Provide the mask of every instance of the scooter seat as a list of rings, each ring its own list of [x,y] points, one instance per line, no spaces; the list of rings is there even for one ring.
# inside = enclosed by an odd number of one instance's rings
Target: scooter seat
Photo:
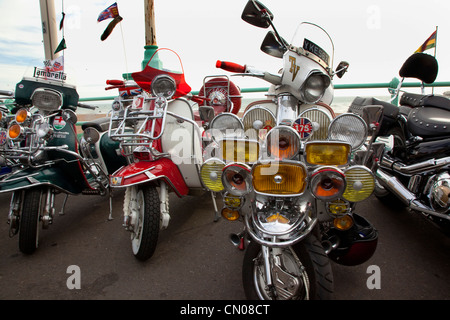
[[[87,121],[83,123],[81,127],[83,131],[87,128],[90,127],[94,128],[100,132],[104,132],[108,130],[109,129],[110,119],[109,117],[103,117],[91,121]]]
[[[422,106],[439,108],[445,110],[450,111],[450,99],[443,96],[433,95],[424,95],[408,93],[404,93],[401,98],[400,103],[402,105],[407,105],[413,107],[420,107]]]
[[[450,112],[441,108],[426,106],[428,107],[422,107],[414,108],[408,117],[407,126],[409,130],[413,135],[418,136],[425,138],[431,137],[446,136],[450,135]]]

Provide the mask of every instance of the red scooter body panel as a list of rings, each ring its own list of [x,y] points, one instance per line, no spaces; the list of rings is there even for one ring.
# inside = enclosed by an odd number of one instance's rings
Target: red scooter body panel
[[[169,158],[161,158],[154,161],[144,161],[136,162],[121,168],[112,174],[110,178],[111,187],[125,187],[133,185],[140,184],[160,179],[164,179],[177,194],[179,196],[184,196],[188,194],[189,189],[186,185],[182,176],[177,166]]]

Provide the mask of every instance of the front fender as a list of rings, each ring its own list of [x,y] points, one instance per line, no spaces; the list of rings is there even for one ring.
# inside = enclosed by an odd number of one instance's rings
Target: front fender
[[[121,168],[115,172],[110,177],[110,187],[115,188],[128,187],[134,185],[145,183],[162,179],[176,192],[178,196],[184,196],[188,194],[189,190],[177,166],[173,162],[173,161],[167,158],[161,158],[154,161],[145,161],[137,162]]]

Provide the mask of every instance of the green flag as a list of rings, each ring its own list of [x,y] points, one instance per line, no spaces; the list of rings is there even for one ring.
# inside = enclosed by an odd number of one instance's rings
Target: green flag
[[[66,43],[64,38],[63,38],[57,47],[54,53],[54,54],[58,53],[58,52],[63,50],[66,49]]]

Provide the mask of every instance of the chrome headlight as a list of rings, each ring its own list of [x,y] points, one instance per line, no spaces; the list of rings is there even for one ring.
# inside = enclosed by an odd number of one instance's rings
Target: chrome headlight
[[[23,138],[24,136],[24,128],[20,125],[16,123],[11,123],[11,124],[8,129],[8,138],[14,140],[19,140]]]
[[[348,143],[352,146],[352,150],[355,150],[362,146],[366,139],[368,134],[367,124],[361,117],[355,114],[345,113],[347,114],[342,114],[335,118],[330,125],[328,135],[328,140],[335,141],[343,141]]]
[[[367,167],[363,166],[353,166],[344,171],[346,178],[347,186],[343,194],[343,198],[351,202],[356,202],[364,200],[370,196],[374,190],[375,185],[375,181],[374,177],[372,173]]]
[[[274,127],[276,126],[276,121],[274,116],[271,111],[261,107],[255,106],[246,111],[243,116],[242,120],[245,132],[247,136],[251,139],[264,139],[265,135]]]
[[[331,82],[330,77],[323,73],[319,71],[312,71],[301,87],[300,90],[302,96],[302,100],[307,103],[314,103],[320,100],[323,96],[326,90],[330,86]]]
[[[251,191],[252,186],[252,182],[251,171],[250,167],[242,163],[233,163],[224,167],[222,174],[222,182],[226,190],[231,194],[237,196],[243,196],[247,194]]]
[[[204,162],[201,168],[200,173],[201,178],[204,186],[209,190],[215,192],[219,192],[225,189],[222,183],[222,171],[226,164],[222,160],[215,158],[210,158]]]
[[[326,140],[328,136],[328,129],[330,124],[332,120],[331,116],[324,111],[319,109],[315,107],[316,108],[311,108],[304,111],[298,116],[301,117],[308,118],[312,123],[313,131],[311,139],[315,140]]]
[[[59,109],[62,105],[63,101],[62,94],[56,90],[45,88],[37,88],[33,93],[31,98],[33,106],[37,107],[40,111],[49,112],[55,111]]]
[[[267,151],[269,156],[273,156],[277,159],[291,159],[299,153],[300,147],[300,143],[301,143],[299,134],[292,127],[282,126],[277,126],[270,131],[266,137],[267,141]]]
[[[214,118],[211,122],[210,127],[211,132],[216,141],[221,139],[216,136],[218,135],[222,135],[222,137],[242,137],[244,128],[243,124],[239,118],[235,114],[229,113],[221,113]]]
[[[168,99],[172,98],[176,91],[176,84],[175,80],[171,77],[167,75],[162,74],[157,76],[156,76],[151,83],[151,91],[154,96],[160,97],[162,96]]]
[[[322,167],[317,169],[312,173],[311,178],[311,191],[316,198],[325,201],[331,201],[341,197],[346,187],[346,182],[344,173],[336,168],[332,167]]]
[[[18,110],[15,115],[15,120],[17,123],[22,124],[24,123],[31,118],[31,114],[30,113],[27,109],[23,108],[22,108]]]

